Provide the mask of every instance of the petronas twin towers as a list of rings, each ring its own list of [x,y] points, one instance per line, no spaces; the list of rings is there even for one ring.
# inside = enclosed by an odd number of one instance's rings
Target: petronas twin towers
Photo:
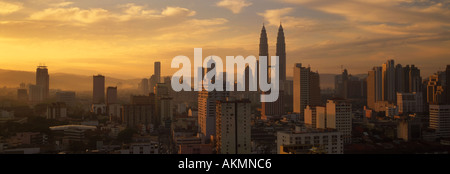
[[[279,57],[280,71],[279,77],[281,83],[286,81],[286,51],[284,31],[282,25],[280,24],[278,31],[277,41],[276,50],[276,55]],[[269,57],[268,41],[267,34],[266,30],[264,25],[263,25],[260,38],[259,52],[259,56],[265,56]]]
[[[279,96],[277,101],[273,102],[265,103],[267,102],[262,102],[262,117],[267,119],[267,116],[280,116],[284,114],[284,94],[283,89],[284,91],[284,85],[286,81],[286,53],[285,40],[284,31],[282,25],[280,24],[278,32],[276,50],[276,55],[279,59],[279,81],[280,87]],[[267,56],[269,61],[269,57],[268,41],[267,34],[264,24],[261,32],[260,41],[259,56]],[[267,62],[267,65],[270,66],[269,62]]]

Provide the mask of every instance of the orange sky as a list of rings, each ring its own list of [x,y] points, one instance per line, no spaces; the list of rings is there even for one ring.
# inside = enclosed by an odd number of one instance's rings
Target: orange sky
[[[416,64],[426,76],[450,64],[450,9],[448,1],[414,0],[373,0],[369,2],[365,0],[186,0],[161,1],[157,0],[100,0],[96,1],[84,0],[73,1],[57,0],[0,0],[0,69],[8,69],[34,71],[36,66],[43,62],[49,66],[50,73],[61,72],[89,75],[100,73],[121,78],[137,78],[148,77],[153,73],[153,61],[162,61],[162,75],[170,75],[177,70],[169,68],[172,58],[178,55],[185,55],[193,58],[193,49],[197,47],[203,48],[203,55],[218,55],[224,58],[228,55],[257,55],[261,24],[265,23],[268,31],[270,50],[270,56],[274,54],[277,28],[281,20],[285,29],[287,46],[288,77],[291,73],[293,64],[299,62],[310,66],[321,73],[339,73],[342,64],[352,73],[365,73],[374,66],[379,66],[388,59],[395,59],[398,64]]]

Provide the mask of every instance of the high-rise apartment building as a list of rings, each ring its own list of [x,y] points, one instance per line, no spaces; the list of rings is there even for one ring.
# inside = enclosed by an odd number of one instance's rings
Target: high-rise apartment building
[[[222,154],[251,154],[251,108],[249,100],[238,100],[234,101],[228,100],[217,101],[216,110],[216,147],[217,153]]]
[[[326,119],[327,123],[326,124],[327,128],[330,128],[335,129],[340,132],[342,132],[343,138],[343,140],[345,144],[349,144],[351,143],[352,121],[352,105],[348,102],[344,100],[336,99],[332,100],[328,100],[326,106],[326,115],[327,115]]]

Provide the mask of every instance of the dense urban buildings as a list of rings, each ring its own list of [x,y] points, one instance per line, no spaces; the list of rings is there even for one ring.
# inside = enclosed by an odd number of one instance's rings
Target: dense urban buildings
[[[281,25],[262,26],[259,41],[259,56],[269,56],[269,50],[274,50],[279,58],[280,74],[280,88],[278,101],[272,102],[260,102],[259,95],[273,91],[250,91],[250,76],[259,82],[259,70],[253,75],[249,65],[244,72],[217,72],[223,79],[215,77],[201,85],[207,86],[226,79],[226,75],[243,75],[245,79],[245,91],[185,91],[175,92],[171,87],[171,76],[162,76],[161,68],[166,67],[159,62],[152,62],[154,72],[149,76],[143,74],[131,80],[122,80],[111,77],[107,84],[103,75],[91,76],[87,76],[89,89],[85,91],[61,89],[56,84],[51,90],[47,66],[39,66],[31,79],[36,75],[36,82],[23,81],[8,92],[6,87],[0,90],[0,153],[96,153],[119,154],[332,154],[355,153],[450,153],[450,105],[449,92],[450,64],[431,75],[422,74],[417,66],[397,64],[394,59],[380,62],[366,73],[360,74],[349,66],[342,65],[340,69],[332,69],[336,74],[320,74],[305,63],[300,55],[295,64],[287,65],[286,46],[285,28]],[[278,30],[276,45],[269,47],[267,31]],[[211,67],[198,69],[203,77],[217,66],[213,63]],[[236,80],[233,87],[244,86]],[[291,70],[286,70],[286,66],[293,66]]]

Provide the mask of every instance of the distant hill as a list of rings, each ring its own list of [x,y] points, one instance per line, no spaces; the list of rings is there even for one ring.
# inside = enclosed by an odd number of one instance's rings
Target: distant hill
[[[88,91],[92,90],[92,76],[79,75],[63,73],[54,73],[50,75],[50,88],[53,89],[69,90],[76,91]],[[22,83],[29,84],[35,84],[35,72],[28,71],[24,71],[8,70],[0,69],[0,87],[4,87],[4,86],[12,88],[17,87]],[[120,79],[112,77],[106,76],[106,86],[117,86],[123,89],[137,89],[139,83],[142,79]],[[329,88],[334,89],[334,79],[337,74],[320,74],[320,83],[321,89],[325,89]],[[355,76],[360,78],[364,78],[368,75],[364,74],[356,74]],[[292,77],[288,77],[287,76],[288,80],[292,80]]]
[[[50,75],[50,88],[53,89],[69,90],[76,91],[87,91],[92,90],[92,76],[77,75],[73,74],[55,73]],[[0,69],[0,87],[19,87],[20,83],[31,84],[35,84],[35,72],[24,71],[6,70]],[[132,88],[136,89],[140,79],[132,79],[124,80],[106,76],[105,83],[106,86],[117,86],[120,88],[125,89]]]

